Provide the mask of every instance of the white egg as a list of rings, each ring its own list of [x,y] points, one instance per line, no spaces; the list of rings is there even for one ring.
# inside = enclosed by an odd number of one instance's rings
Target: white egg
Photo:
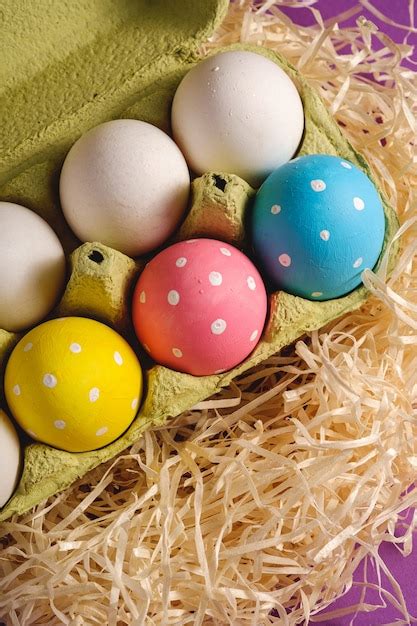
[[[0,202],[0,328],[10,331],[19,331],[33,325],[46,316],[55,305],[63,286],[65,278],[65,256],[61,243],[52,228],[38,215],[23,206],[7,202]]]
[[[188,167],[182,153],[170,137],[153,125],[141,121],[125,119],[104,123],[88,131],[73,146],[66,157],[60,178],[60,197],[64,214],[71,228],[82,241],[99,241],[130,256],[136,256],[146,253],[162,244],[175,230],[186,208],[190,186]]]
[[[172,110],[172,124],[174,137],[184,154],[191,169],[198,174],[208,171],[222,171],[238,175],[254,186],[258,186],[272,171],[292,158],[301,140],[304,124],[303,106],[296,87],[287,74],[274,62],[263,56],[252,52],[235,50],[218,54],[201,62],[186,75],[180,84],[174,98]]]
[[[4,412],[0,409],[0,474],[1,478],[0,485],[0,509],[7,502],[15,490],[20,474],[21,452],[19,439],[13,424]]]

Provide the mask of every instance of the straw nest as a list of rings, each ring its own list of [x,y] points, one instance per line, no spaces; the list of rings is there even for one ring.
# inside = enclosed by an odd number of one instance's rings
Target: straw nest
[[[202,52],[239,40],[264,45],[285,54],[318,90],[356,148],[366,156],[391,203],[399,210],[402,252],[393,275],[387,281],[383,266],[378,277],[368,272],[365,280],[373,295],[362,309],[305,338],[247,373],[219,395],[158,430],[146,433],[129,451],[87,475],[66,492],[42,504],[34,512],[3,524],[0,558],[0,617],[9,625],[124,625],[297,624],[309,619],[352,585],[352,572],[363,557],[373,559],[379,571],[386,569],[376,550],[382,540],[393,542],[405,555],[412,549],[412,526],[404,522],[397,527],[403,511],[417,502],[417,491],[410,490],[417,472],[417,159],[416,150],[417,76],[399,64],[411,52],[407,44],[395,45],[371,23],[359,17],[356,28],[339,29],[336,19],[326,24],[312,7],[317,24],[313,29],[296,27],[278,10],[284,3],[246,1],[234,2],[223,25]],[[394,591],[380,596],[396,605],[407,620],[408,616],[398,585],[391,579]],[[311,6],[311,0],[291,4]],[[374,49],[378,39],[383,49]]]

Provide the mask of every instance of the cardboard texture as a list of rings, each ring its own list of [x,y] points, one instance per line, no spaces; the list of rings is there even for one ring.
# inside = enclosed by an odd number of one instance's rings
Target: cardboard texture
[[[59,207],[58,186],[60,168],[70,147],[83,132],[104,121],[123,117],[146,120],[169,132],[170,105],[177,86],[184,75],[198,60],[198,46],[220,23],[227,9],[228,0],[173,0],[169,2],[140,0],[79,0],[57,4],[41,0],[29,10],[25,0],[5,3],[0,31],[0,56],[2,60],[0,90],[0,198],[27,206],[43,216],[56,230],[68,255],[68,283],[60,303],[51,316],[82,315],[103,321],[128,337],[148,370],[144,401],[137,417],[125,434],[109,446],[93,452],[75,454],[32,443],[25,447],[23,475],[16,492],[0,513],[0,522],[15,513],[23,513],[46,498],[64,489],[95,466],[111,458],[135,441],[145,429],[161,424],[211,395],[250,367],[255,365],[301,336],[360,306],[367,299],[368,291],[363,286],[341,299],[314,303],[279,291],[270,295],[270,318],[260,342],[250,357],[236,368],[221,375],[196,377],[151,364],[133,338],[129,312],[131,292],[144,260],[134,260],[99,243],[79,244],[66,224]],[[245,216],[255,192],[246,182],[230,173],[214,172],[193,180],[190,212],[174,239],[208,236],[233,243],[250,254],[245,231]],[[243,46],[268,57],[282,67],[296,83],[303,101],[305,116],[305,132],[298,154],[323,153],[339,155],[360,167],[374,180],[366,162],[350,145],[316,93],[286,60],[265,49]],[[0,368],[3,373],[9,352],[21,336],[0,329]],[[386,218],[384,250],[398,226],[395,212],[382,197]],[[398,249],[392,247],[391,266]]]

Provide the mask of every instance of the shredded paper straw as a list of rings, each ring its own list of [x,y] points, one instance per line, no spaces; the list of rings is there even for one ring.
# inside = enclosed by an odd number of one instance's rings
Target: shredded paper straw
[[[387,281],[384,264],[378,277],[367,271],[364,280],[373,295],[361,309],[298,341],[295,345],[241,376],[232,387],[155,431],[148,431],[132,448],[107,465],[100,466],[62,494],[37,507],[35,511],[3,524],[0,557],[0,616],[7,625],[197,625],[293,625],[326,619],[317,613],[352,586],[352,574],[362,558],[390,579],[390,589],[364,580],[360,602],[349,610],[372,609],[364,594],[367,587],[379,590],[380,603],[396,606],[405,624],[410,618],[400,588],[377,552],[381,540],[389,541],[404,555],[410,554],[416,517],[407,522],[403,511],[417,503],[417,490],[412,489],[417,470],[417,171],[416,137],[417,75],[400,64],[411,52],[406,36],[416,28],[404,27],[404,43],[398,46],[361,16],[360,4],[342,17],[324,23],[312,0],[280,2],[232,2],[226,21],[202,52],[239,41],[267,46],[286,55],[317,89],[355,147],[366,156],[401,221],[401,254],[393,274]],[[317,22],[313,28],[296,27],[279,9],[283,6],[308,7]],[[357,27],[339,29],[340,20],[356,14]],[[332,619],[348,611],[327,609]],[[361,3],[379,17],[370,0]],[[378,39],[383,49],[374,48]]]

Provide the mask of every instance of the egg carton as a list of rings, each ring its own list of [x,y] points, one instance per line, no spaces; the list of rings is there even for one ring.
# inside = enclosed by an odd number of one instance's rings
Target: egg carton
[[[46,498],[64,489],[97,465],[110,459],[137,440],[146,429],[160,425],[227,386],[237,376],[293,342],[299,337],[361,306],[370,294],[363,285],[339,299],[320,302],[306,300],[279,290],[269,294],[269,316],[261,340],[250,356],[236,368],[219,375],[196,377],[153,364],[137,344],[132,331],[130,309],[132,290],[146,259],[134,260],[100,243],[79,244],[67,227],[59,206],[58,184],[60,168],[70,147],[83,132],[104,121],[119,118],[136,118],[152,123],[169,133],[170,106],[177,86],[186,72],[199,61],[198,43],[208,37],[224,16],[228,0],[180,0],[163,3],[140,0],[129,5],[112,3],[111,9],[101,0],[91,0],[88,11],[82,2],[71,3],[71,29],[64,15],[54,15],[55,7],[41,0],[44,10],[37,17],[59,42],[58,25],[68,25],[63,37],[63,47],[74,47],[66,56],[40,69],[36,76],[28,76],[28,68],[23,62],[17,73],[23,83],[4,96],[2,138],[5,144],[0,156],[0,198],[27,206],[42,215],[56,230],[68,255],[69,275],[64,295],[51,317],[74,315],[91,317],[109,325],[126,337],[138,352],[146,373],[146,384],[144,401],[134,422],[119,439],[102,449],[83,453],[70,453],[25,440],[23,473],[15,494],[0,512],[0,522],[15,513],[23,513]],[[255,192],[243,179],[227,172],[209,172],[193,181],[188,216],[171,242],[201,236],[224,240],[251,254],[245,224]],[[298,155],[322,153],[335,155],[350,161],[363,170],[376,185],[384,207],[386,227],[383,252],[398,228],[395,211],[386,201],[365,160],[349,143],[317,93],[285,59],[261,47],[237,45],[226,48],[250,50],[266,56],[286,71],[298,88],[304,106],[305,129]],[[6,12],[2,28],[10,28],[15,39],[23,38],[24,2],[17,2],[8,24]],[[22,335],[0,330],[0,367],[3,371],[11,350]],[[97,38],[77,31],[75,44],[65,37],[73,36],[75,22],[85,29],[86,10],[89,16],[98,11]],[[390,253],[391,268],[397,255],[397,245],[392,245]],[[46,48],[39,43],[41,57]],[[35,119],[32,111],[40,111]]]

